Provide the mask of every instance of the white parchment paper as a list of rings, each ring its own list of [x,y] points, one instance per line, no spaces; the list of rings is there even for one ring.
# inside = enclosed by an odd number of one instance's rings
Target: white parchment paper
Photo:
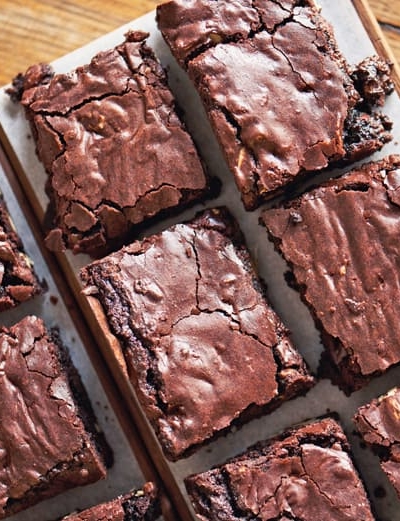
[[[258,225],[259,211],[245,212],[235,185],[213,137],[198,98],[185,74],[178,68],[165,45],[157,29],[154,12],[132,22],[53,63],[56,72],[66,72],[81,64],[87,63],[96,52],[110,48],[123,41],[123,35],[129,29],[140,29],[150,32],[149,42],[163,64],[168,68],[171,87],[184,110],[187,123],[211,172],[221,178],[223,185],[221,196],[206,206],[225,204],[238,219],[261,275],[268,285],[270,300],[292,333],[293,340],[313,371],[316,370],[322,347],[308,310],[300,301],[298,295],[287,286],[283,276],[286,266],[267,239],[265,230]],[[358,438],[354,436],[351,418],[358,406],[400,384],[400,368],[398,367],[371,382],[367,387],[348,397],[325,380],[321,381],[304,397],[298,398],[285,404],[273,413],[251,422],[240,429],[212,443],[189,458],[170,465],[171,472],[181,489],[186,501],[182,478],[192,473],[201,471],[243,451],[248,445],[269,437],[293,424],[332,411],[338,412],[353,449],[355,460],[369,491],[374,508],[382,521],[400,521],[400,503],[386,477],[381,470],[377,458],[368,450],[362,449]],[[34,152],[34,146],[21,108],[11,103],[3,90],[0,94],[0,122],[18,158],[34,189],[38,200],[44,211],[48,202],[44,190],[45,173]],[[333,24],[340,48],[350,63],[356,63],[375,52],[371,42],[350,0],[320,0],[323,15]],[[390,153],[399,153],[398,141],[400,137],[400,102],[398,94],[392,94],[384,110],[394,121],[394,140],[372,158],[381,157]],[[113,483],[116,488],[124,487],[130,474],[123,458],[126,447],[119,437],[115,445],[121,448],[116,457],[117,463],[113,475],[119,484]],[[171,224],[191,217],[200,207],[196,207],[173,219],[167,220],[153,228],[149,232],[157,231]],[[75,355],[91,386],[94,378],[87,360],[79,348]],[[67,254],[70,263],[76,273],[89,259],[83,255],[74,256]],[[383,497],[374,493],[378,487],[383,487],[385,493]],[[49,320],[58,320],[52,309]],[[124,463],[123,468],[117,465],[119,456]],[[18,521],[33,519],[19,515]],[[97,497],[102,493],[94,488],[93,494]],[[68,332],[69,323],[65,323],[64,329]],[[112,490],[107,489],[108,496]]]

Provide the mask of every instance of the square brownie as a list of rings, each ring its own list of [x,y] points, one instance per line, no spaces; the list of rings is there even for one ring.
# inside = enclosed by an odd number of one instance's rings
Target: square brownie
[[[8,329],[4,327],[0,329],[0,349],[1,355],[0,388],[1,401],[0,414],[0,518],[5,518],[38,502],[73,487],[88,484],[105,477],[111,454],[103,436],[98,430],[88,399],[78,375],[56,334],[47,331],[42,320],[33,316],[28,316]]]
[[[190,222],[176,225],[160,233],[136,242],[105,258],[94,262],[82,270],[82,278],[86,286],[85,293],[100,302],[107,317],[111,330],[121,343],[131,380],[143,408],[154,428],[166,456],[173,461],[183,457],[233,425],[239,425],[255,416],[271,410],[289,398],[306,392],[314,383],[301,357],[291,344],[286,329],[266,301],[263,288],[255,273],[238,226],[224,208],[205,211]]]
[[[20,238],[12,222],[6,204],[0,194],[0,311],[12,308],[18,305],[19,303],[24,302],[41,293],[42,289],[35,274],[32,263],[25,252]]]
[[[186,478],[185,484],[198,517],[201,521],[242,521],[246,519],[268,521],[287,521],[291,520],[312,521],[320,521],[324,519],[331,521],[373,521],[374,519],[365,489],[353,464],[347,439],[339,424],[330,417],[316,422],[291,429],[281,435],[250,448],[243,454],[211,470]]]
[[[172,0],[159,6],[157,10],[158,25],[173,54],[192,80],[203,101],[208,116],[242,196],[245,207],[250,210],[280,192],[289,184],[311,173],[343,160],[353,161],[380,149],[390,138],[391,122],[374,109],[384,103],[385,95],[393,90],[389,64],[376,57],[367,59],[359,67],[351,68],[340,53],[331,27],[321,15],[313,0],[255,0]]]
[[[334,179],[291,200],[279,207],[265,210],[261,218],[268,231],[270,238],[289,265],[288,281],[298,291],[311,312],[320,331],[325,349],[321,368],[326,372],[334,369],[329,376],[347,393],[363,386],[374,376],[382,373],[400,361],[400,327],[397,304],[400,300],[400,246],[397,238],[400,227],[400,156],[390,156],[382,160],[367,164],[338,179]]]
[[[400,498],[400,388],[397,387],[385,394],[365,405],[359,408],[353,419],[357,429],[365,443],[378,455],[381,461],[381,466],[383,470],[387,475]]]
[[[105,502],[82,511],[71,514],[62,518],[60,521],[155,521],[160,514],[160,505],[156,487],[153,483],[149,482],[144,484],[143,489],[135,490],[119,496],[113,500]]]
[[[47,65],[35,65],[14,80],[13,97],[20,98],[32,127],[37,153],[48,174],[47,192],[51,201],[50,210],[53,220],[52,229],[47,236],[46,243],[51,250],[59,251],[68,248],[76,252],[89,252],[97,255],[121,243],[133,229],[137,230],[150,219],[185,206],[203,197],[209,190],[208,182],[194,144],[177,115],[173,96],[168,87],[165,73],[145,42],[147,34],[140,32],[129,32],[124,43],[111,50],[99,53],[90,63],[68,74],[54,75]]]

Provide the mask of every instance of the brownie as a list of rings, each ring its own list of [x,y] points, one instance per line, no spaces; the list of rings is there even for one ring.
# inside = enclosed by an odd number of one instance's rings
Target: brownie
[[[209,190],[208,182],[194,144],[178,117],[173,97],[167,85],[166,75],[145,41],[147,34],[140,32],[129,32],[124,43],[111,50],[99,53],[88,65],[78,68],[69,74],[58,74],[53,77],[48,65],[35,65],[14,81],[13,96],[21,99],[32,127],[37,152],[48,174],[47,190],[51,203],[49,213],[53,224],[45,242],[49,248],[58,251],[68,248],[76,252],[86,252],[99,255],[121,243],[131,233],[137,233],[141,226],[156,217],[181,208],[203,197]]]
[[[9,215],[7,207],[1,195],[0,196],[0,311],[12,308],[16,306],[20,303],[28,300],[36,295],[41,293],[42,289],[34,271],[32,262],[25,253],[20,237],[17,233]]]
[[[206,521],[237,521],[241,520],[284,521],[296,520],[307,521],[320,521],[324,519],[331,521],[373,521],[374,519],[365,489],[352,462],[348,441],[339,423],[329,418],[291,429],[281,435],[253,447],[243,454],[214,469],[186,478],[185,483],[199,520]]]
[[[200,214],[190,222],[176,225],[160,233],[136,242],[105,258],[94,262],[82,270],[82,278],[86,286],[85,293],[100,302],[107,317],[111,330],[121,343],[131,381],[146,414],[152,424],[167,458],[176,460],[187,455],[217,435],[260,414],[271,410],[287,399],[305,392],[314,384],[304,362],[289,340],[288,332],[266,301],[263,289],[254,271],[237,224],[224,208],[217,208]]]
[[[400,498],[400,388],[396,387],[386,394],[359,408],[353,419],[358,431],[367,445],[371,447],[381,460],[381,465]]]
[[[8,329],[3,326],[0,330],[1,370],[0,387],[1,402],[0,415],[0,518],[4,518],[72,487],[88,484],[105,477],[109,449],[95,422],[94,416],[78,375],[56,333],[48,332],[42,320],[33,316],[28,316]]]
[[[282,191],[288,184],[340,161],[352,161],[362,158],[380,148],[390,139],[391,122],[376,109],[384,103],[385,95],[393,90],[393,83],[389,80],[390,65],[376,56],[362,63],[362,72],[347,63],[339,50],[331,27],[320,14],[313,0],[255,0],[173,0],[159,6],[157,10],[158,25],[173,54],[192,80],[201,97],[211,123],[242,196],[245,207],[250,210]]]
[[[154,521],[160,515],[160,506],[156,488],[153,483],[149,482],[144,484],[143,489],[139,490],[133,490],[127,494],[121,495],[114,499],[64,517],[59,521]]]
[[[389,156],[377,162],[373,162],[353,170],[339,179],[334,179],[295,198],[280,207],[264,210],[261,218],[272,240],[289,265],[290,272],[287,276],[290,284],[299,291],[305,304],[309,307],[320,330],[325,349],[321,367],[347,394],[363,386],[374,376],[382,373],[400,361],[400,326],[396,304],[400,299],[400,248],[397,239],[397,231],[400,226],[400,156]]]

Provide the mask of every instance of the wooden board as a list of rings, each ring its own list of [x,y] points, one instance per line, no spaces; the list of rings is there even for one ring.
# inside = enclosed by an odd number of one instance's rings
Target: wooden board
[[[2,0],[0,10],[0,54],[2,58],[0,72],[0,85],[6,84],[19,72],[23,72],[30,64],[42,61],[52,61],[136,18],[154,9],[159,2],[155,0],[114,0],[111,7],[107,0],[91,0],[83,2],[78,0],[27,0],[22,1]],[[391,43],[396,59],[400,64],[400,0],[369,0],[370,8],[378,20],[389,27],[384,27],[385,36]]]

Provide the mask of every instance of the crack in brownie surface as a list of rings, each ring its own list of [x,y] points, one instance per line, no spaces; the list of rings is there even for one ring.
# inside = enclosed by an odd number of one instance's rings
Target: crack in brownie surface
[[[304,301],[310,309],[322,334],[322,340],[326,347],[324,359],[333,362],[334,372],[329,376],[348,393],[366,384],[372,377],[385,371],[391,366],[400,362],[400,327],[394,302],[398,302],[400,297],[400,282],[399,247],[397,239],[397,230],[400,220],[400,156],[390,156],[383,160],[365,165],[340,178],[328,182],[288,202],[280,207],[264,211],[262,217],[271,239],[290,267],[289,281],[300,293]]]
[[[397,494],[400,498],[400,388],[397,387],[392,389],[387,393],[359,408],[353,419],[357,429],[365,442],[379,457],[383,471],[385,472],[396,491]]]
[[[25,253],[22,243],[14,227],[5,203],[0,193],[0,311],[12,308],[23,302],[28,300],[41,293],[42,289],[36,276],[31,261]]]
[[[42,86],[37,66],[25,74],[26,87],[22,94],[22,102],[32,126],[38,153],[49,175],[47,191],[51,200],[54,226],[46,238],[47,245],[54,250],[69,248],[74,251],[103,252],[126,237],[130,230],[164,211],[182,206],[205,195],[208,190],[208,183],[194,145],[176,113],[173,96],[169,90],[164,72],[145,43],[146,33],[131,32],[124,43],[112,50],[100,53],[89,64],[69,74],[56,75],[48,82],[48,76],[43,72],[47,84]]]
[[[27,317],[9,329],[0,329],[0,389],[2,400],[0,411],[0,519],[71,487],[94,482],[105,477],[105,464],[97,450],[96,431],[86,431],[81,398],[73,395],[72,385],[67,374],[71,369],[60,361],[66,359],[66,355],[60,353],[53,339],[47,332],[42,321],[35,317]],[[87,417],[88,422],[93,420],[89,413]],[[93,422],[90,427],[94,429]]]
[[[362,69],[352,71],[339,52],[330,27],[320,15],[312,1],[275,2],[210,0],[174,0],[158,6],[157,19],[163,36],[181,65],[186,68],[202,99],[213,127],[241,193],[246,209],[253,209],[266,199],[281,191],[287,184],[306,174],[320,170],[343,159],[355,160],[371,153],[389,140],[390,121],[374,110],[394,87],[386,75],[391,68],[376,57],[364,63]],[[357,129],[361,128],[366,129],[357,139]]]
[[[352,461],[347,440],[340,426],[332,419],[326,419],[291,429],[279,436],[250,448],[243,454],[209,471],[186,478],[185,483],[199,519],[203,521],[244,521],[250,519],[266,521],[296,520],[319,521],[324,518],[334,521],[343,521],[352,519],[374,521],[366,493]]]
[[[87,509],[69,515],[57,521],[154,521],[159,518],[161,512],[159,493],[155,484],[151,482],[146,482],[141,490],[133,490],[112,500],[99,504]]]
[[[93,293],[102,303],[113,331],[121,341],[132,381],[167,454],[172,459],[177,459],[233,423],[277,406],[281,401],[306,391],[313,383],[300,356],[291,345],[284,327],[266,302],[260,285],[252,269],[249,256],[241,242],[239,231],[223,209],[204,213],[190,223],[179,225],[128,247],[88,266],[82,273],[89,294]],[[240,391],[232,391],[232,382]]]

